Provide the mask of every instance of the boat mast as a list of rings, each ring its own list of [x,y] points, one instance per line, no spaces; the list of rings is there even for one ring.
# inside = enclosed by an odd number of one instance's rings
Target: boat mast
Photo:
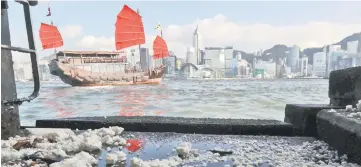
[[[140,67],[142,71],[143,69],[142,70],[142,65],[141,52],[141,46],[139,43],[138,47],[139,53],[140,63]],[[140,12],[138,8],[137,11],[138,15],[140,15]],[[134,61],[135,65],[136,65],[136,64]]]
[[[163,57],[163,53],[162,54],[161,64],[164,65],[164,60],[163,62],[164,58]],[[161,29],[160,33],[162,34],[160,34],[162,39],[163,39],[162,28]],[[162,48],[162,53],[163,51],[163,50]]]
[[[56,48],[54,48],[54,52],[56,55],[57,51]],[[51,21],[51,25],[54,25],[52,19]]]
[[[48,6],[48,12],[47,16],[51,18],[52,14],[51,16],[50,3],[49,1]],[[51,25],[54,26],[52,19],[50,19]],[[55,55],[57,51],[55,47],[54,50]]]

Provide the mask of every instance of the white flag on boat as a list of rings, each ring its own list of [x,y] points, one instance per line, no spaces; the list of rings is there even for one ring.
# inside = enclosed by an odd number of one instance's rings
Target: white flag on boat
[[[161,30],[161,25],[158,23],[155,29],[156,30],[158,31]]]

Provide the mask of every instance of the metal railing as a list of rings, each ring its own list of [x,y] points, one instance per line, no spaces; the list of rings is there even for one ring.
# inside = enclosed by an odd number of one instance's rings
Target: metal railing
[[[30,55],[33,72],[34,89],[32,93],[32,94],[27,97],[24,97],[11,100],[2,100],[2,104],[7,105],[17,104],[19,105],[23,103],[21,102],[27,101],[29,102],[37,97],[39,93],[40,87],[40,81],[38,67],[37,59],[37,55],[35,45],[33,30],[31,17],[30,10],[30,5],[33,6],[37,5],[37,1],[32,0],[28,2],[29,1],[21,0],[17,0],[15,1],[23,5],[25,19],[25,23],[27,32],[27,36],[29,45],[29,49],[25,48],[9,46],[10,45],[1,45],[1,49],[20,52],[25,53],[29,53]]]

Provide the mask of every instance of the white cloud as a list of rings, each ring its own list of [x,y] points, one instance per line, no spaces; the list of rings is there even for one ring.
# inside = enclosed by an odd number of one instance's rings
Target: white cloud
[[[63,27],[61,27],[59,31],[60,31],[64,39],[65,38],[73,38],[81,34],[83,30],[83,27],[80,25],[67,25]]]
[[[100,50],[102,49],[111,50],[115,50],[113,49],[115,45],[114,41],[115,41],[114,37],[106,37],[102,36],[98,37],[90,35],[86,35],[88,36],[84,36],[81,40],[76,43],[77,46],[88,49]]]
[[[200,33],[202,36],[202,42],[204,47],[211,46],[233,46],[238,49],[248,52],[254,52],[260,49],[267,49],[276,44],[285,44],[290,46],[294,44],[298,45],[303,48],[312,47],[319,47],[327,44],[331,44],[339,41],[345,37],[361,30],[361,24],[345,24],[325,22],[310,22],[306,24],[285,26],[277,26],[266,24],[240,24],[227,19],[228,18],[220,13],[212,18],[197,20],[192,23],[183,25],[173,25],[163,26],[163,33],[164,37],[167,42],[169,50],[173,51],[178,56],[185,57],[185,53],[186,47],[192,45],[192,35],[197,24],[198,24]],[[78,42],[78,46],[90,48],[114,48],[114,37],[105,37],[85,36],[82,40]],[[152,48],[152,42],[156,34],[147,34],[147,41],[144,47]]]

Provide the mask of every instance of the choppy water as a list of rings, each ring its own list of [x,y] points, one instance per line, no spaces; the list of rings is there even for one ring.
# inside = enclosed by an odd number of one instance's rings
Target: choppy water
[[[25,102],[20,108],[21,121],[22,125],[34,125],[36,119],[53,118],[60,118],[80,116],[105,116],[124,115],[128,116],[137,115],[150,115],[169,116],[192,117],[227,118],[242,118],[265,119],[272,119],[283,120],[284,116],[284,108],[287,103],[299,103],[326,104],[329,102],[328,95],[328,80],[322,79],[314,79],[308,80],[303,80],[192,80],[165,80],[162,84],[158,85],[117,86],[95,87],[71,87],[59,81],[55,82],[43,82],[40,94],[38,98],[29,103]],[[32,82],[25,83],[17,83],[18,96],[22,96],[30,94],[33,87]]]

